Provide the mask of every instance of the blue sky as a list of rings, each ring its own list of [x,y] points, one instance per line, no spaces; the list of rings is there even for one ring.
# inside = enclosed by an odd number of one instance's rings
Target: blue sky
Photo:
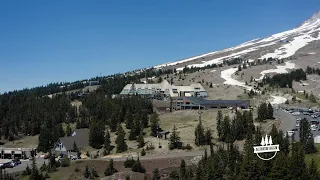
[[[5,0],[0,2],[0,92],[47,84],[51,82],[72,81],[93,77],[101,74],[106,75],[146,67],[177,60],[200,54],[233,46],[252,39],[262,37],[293,28],[311,16],[316,10],[320,9],[320,0],[302,0],[245,0],[241,1],[229,0],[199,0],[195,1],[183,0],[162,0],[158,1],[142,0],[124,0],[120,1],[98,0],[93,1],[85,0],[59,0],[49,1],[19,0],[13,1]]]

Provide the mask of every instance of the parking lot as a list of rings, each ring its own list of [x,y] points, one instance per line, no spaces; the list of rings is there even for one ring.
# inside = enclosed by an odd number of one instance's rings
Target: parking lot
[[[298,119],[302,119],[305,118],[309,121],[310,125],[312,121],[316,121],[316,122],[320,123],[320,117],[314,118],[310,116],[314,113],[310,113],[310,115],[304,115],[303,112],[299,112],[299,110],[296,110],[283,109],[279,110],[282,111],[288,115],[286,116],[290,116],[290,119],[285,119],[282,121],[287,121],[289,120],[293,122],[288,123],[286,124],[290,124],[291,127],[286,127],[285,132],[288,131],[296,129],[294,132],[294,138],[295,140],[299,140],[299,127],[296,127],[296,123]],[[316,136],[320,136],[320,127],[318,124],[315,129],[314,127],[314,130],[311,130],[312,133],[314,137]],[[317,113],[316,111],[315,113]],[[300,113],[297,113],[298,112]]]

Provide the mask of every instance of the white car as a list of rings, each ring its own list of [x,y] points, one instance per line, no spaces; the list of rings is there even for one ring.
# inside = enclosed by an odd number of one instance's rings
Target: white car
[[[292,112],[292,115],[296,115],[294,116],[300,115],[300,112]]]

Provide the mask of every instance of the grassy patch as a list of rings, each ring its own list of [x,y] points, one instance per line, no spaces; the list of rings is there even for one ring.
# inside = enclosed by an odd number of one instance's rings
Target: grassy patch
[[[4,144],[3,147],[16,148],[36,148],[38,145],[38,141],[39,135],[35,135],[37,136],[26,136],[18,140],[13,141],[9,141]]]
[[[307,154],[305,157],[306,163],[309,165],[310,164],[312,159],[314,159],[318,168],[319,172],[320,170],[320,144],[316,144],[316,149],[317,147],[318,152],[314,154]]]

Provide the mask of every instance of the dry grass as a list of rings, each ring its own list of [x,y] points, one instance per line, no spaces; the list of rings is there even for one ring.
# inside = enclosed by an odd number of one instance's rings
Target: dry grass
[[[9,141],[4,144],[3,147],[14,148],[36,148],[38,145],[38,141],[39,135],[35,135],[37,136],[26,136],[18,140],[13,141]]]

